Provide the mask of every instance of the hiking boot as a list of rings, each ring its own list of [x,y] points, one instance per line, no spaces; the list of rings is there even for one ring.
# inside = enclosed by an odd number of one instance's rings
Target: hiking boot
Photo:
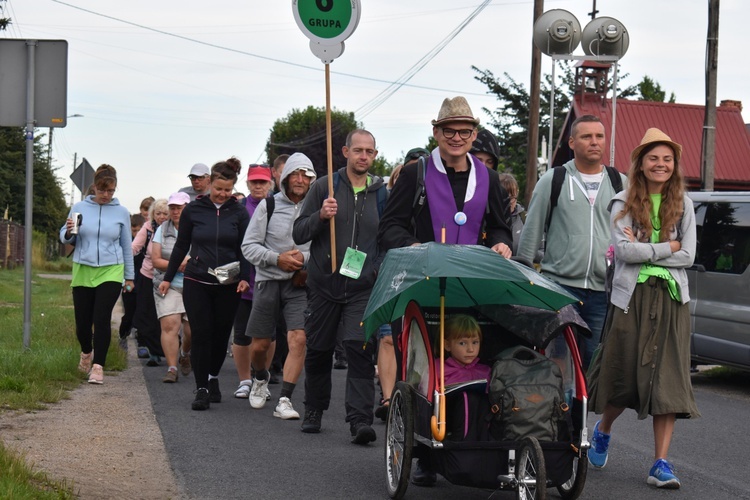
[[[660,488],[671,489],[679,489],[681,484],[679,480],[674,474],[674,468],[666,459],[658,459],[654,464],[651,469],[647,480],[647,484]]]
[[[217,403],[221,402],[222,395],[219,386],[219,382],[218,378],[213,378],[208,380],[208,387],[209,399],[211,403]]]
[[[149,357],[148,361],[146,363],[147,366],[152,367],[159,366],[161,360],[160,356],[151,354]]]
[[[599,430],[600,421],[597,421],[594,427],[591,443],[591,447],[588,451],[588,460],[591,465],[597,468],[602,468],[606,465],[608,456],[608,449],[610,438],[610,434],[606,434],[600,431]]]
[[[178,379],[177,369],[169,369],[166,374],[162,381],[164,383],[176,383]]]
[[[235,390],[234,395],[235,398],[244,399],[248,399],[250,392],[252,384],[252,380],[244,380],[240,382],[240,383],[237,389]]]
[[[289,398],[285,397],[281,397],[272,416],[280,418],[284,420],[296,420],[300,418],[300,416],[298,412],[294,410],[293,406]]]
[[[91,369],[90,375],[89,376],[88,383],[92,384],[96,384],[100,385],[103,384],[103,369],[102,365],[94,364]]]
[[[78,368],[79,372],[86,374],[90,373],[92,366],[93,354],[93,350],[89,353],[85,355],[82,351],[80,354],[80,358]]]
[[[137,357],[140,359],[146,359],[150,357],[150,353],[148,348],[144,346],[139,346],[137,349]]]
[[[181,374],[186,377],[190,374],[192,370],[191,361],[189,355],[180,355],[178,360],[178,364],[180,369]]]
[[[351,443],[356,444],[364,445],[376,440],[376,434],[373,428],[369,425],[363,422],[358,422],[360,423],[355,423],[350,426],[350,430],[352,437]]]
[[[306,410],[303,422],[301,425],[301,431],[304,433],[319,433],[321,429],[321,425],[323,412],[322,410]]]
[[[267,390],[268,380],[262,380],[254,379],[252,387],[249,396],[249,400],[250,406],[256,409],[260,409],[263,408],[267,400]]]
[[[202,411],[210,409],[210,398],[208,389],[204,388],[197,389],[195,399],[192,404],[192,409],[198,411]]]
[[[333,365],[333,368],[336,369],[340,370],[347,369],[348,367],[348,363],[346,358],[341,357],[336,359]]]
[[[425,460],[419,459],[417,462],[416,470],[413,471],[411,475],[411,482],[415,485],[425,487],[431,487],[435,485],[437,481],[437,476],[435,472]]]

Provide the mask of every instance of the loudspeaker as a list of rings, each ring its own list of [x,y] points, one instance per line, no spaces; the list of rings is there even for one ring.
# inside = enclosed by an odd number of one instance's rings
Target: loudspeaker
[[[575,50],[579,43],[581,38],[581,27],[579,22],[575,16],[566,10],[560,9],[553,9],[542,14],[534,24],[533,42],[540,51],[547,55],[570,54]]]
[[[584,29],[582,35],[582,47],[586,55],[605,56],[613,56],[620,57],[624,56],[628,49],[629,45],[629,36],[623,24],[614,18],[608,17],[599,17],[591,21]]]

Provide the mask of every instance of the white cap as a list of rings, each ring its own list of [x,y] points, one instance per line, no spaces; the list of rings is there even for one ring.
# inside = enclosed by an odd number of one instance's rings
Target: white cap
[[[210,175],[209,167],[204,164],[200,163],[195,163],[192,167],[188,176],[196,176],[201,177]]]

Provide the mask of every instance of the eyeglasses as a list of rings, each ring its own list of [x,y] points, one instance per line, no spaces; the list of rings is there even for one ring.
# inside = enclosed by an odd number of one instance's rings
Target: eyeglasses
[[[454,137],[458,133],[459,137],[464,140],[469,139],[474,131],[473,129],[463,129],[459,130],[448,128],[441,128],[442,134],[446,139],[450,139]]]

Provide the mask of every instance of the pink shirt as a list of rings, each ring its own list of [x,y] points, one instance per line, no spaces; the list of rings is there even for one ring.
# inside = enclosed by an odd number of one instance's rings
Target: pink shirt
[[[445,385],[484,379],[489,380],[491,370],[489,366],[479,363],[479,358],[475,358],[472,362],[466,365],[461,364],[452,357],[445,358]],[[439,377],[439,362],[436,365],[436,371]]]
[[[133,254],[134,256],[142,250],[147,238],[147,232],[151,227],[151,221],[143,225],[133,240],[131,246]],[[150,239],[147,247],[143,263],[140,272],[146,277],[153,280],[153,264],[151,260],[151,241]]]

